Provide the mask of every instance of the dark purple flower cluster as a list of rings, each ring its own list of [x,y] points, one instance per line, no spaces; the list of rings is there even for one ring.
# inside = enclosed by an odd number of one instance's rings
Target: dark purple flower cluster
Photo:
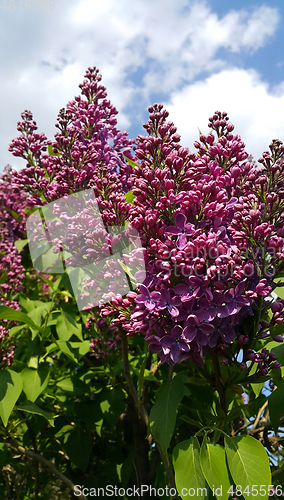
[[[241,335],[243,322],[256,308],[263,314],[264,300],[276,285],[274,281],[283,267],[283,239],[284,229],[282,188],[284,177],[283,147],[279,140],[270,144],[271,160],[264,154],[265,164],[260,175],[254,163],[247,161],[248,155],[239,135],[232,135],[234,127],[229,121],[226,113],[216,112],[209,121],[212,132],[206,136],[201,133],[199,141],[195,143],[197,154],[191,153],[179,144],[180,139],[172,122],[166,122],[168,114],[160,104],[149,108],[150,118],[145,126],[149,137],[138,136],[135,153],[140,165],[134,168],[131,178],[135,199],[129,213],[130,225],[138,230],[146,251],[147,276],[135,300],[137,304],[127,329],[129,334],[142,332],[149,343],[149,349],[156,352],[162,361],[171,365],[190,358],[197,365],[201,366],[208,350],[213,350],[222,357],[224,365],[231,361],[225,354],[235,341],[236,350],[248,342],[253,343],[258,334],[258,326],[248,337]]]

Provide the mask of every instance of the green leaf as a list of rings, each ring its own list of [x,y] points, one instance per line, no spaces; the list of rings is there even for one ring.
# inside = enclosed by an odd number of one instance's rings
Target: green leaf
[[[27,325],[25,324],[23,324],[18,326],[12,327],[9,331],[9,337],[12,337],[13,336],[20,331],[25,328],[27,328]]]
[[[131,281],[133,284],[136,283],[136,279],[134,275],[133,275],[131,271],[131,267],[126,265],[124,262],[118,259],[117,260],[118,264],[120,265],[125,272],[131,279]]]
[[[263,389],[264,383],[253,383],[252,382],[251,387],[256,397],[258,397],[262,389]]]
[[[276,433],[278,429],[280,421],[280,418],[284,416],[284,380],[283,380],[272,393],[268,398],[268,401],[269,413],[272,426],[275,432]]]
[[[15,247],[16,246],[18,252],[19,254],[26,245],[27,245],[28,241],[28,239],[24,239],[22,240],[18,240],[14,242]]]
[[[17,373],[13,371],[8,369],[0,370],[0,416],[2,420],[5,427],[7,426],[8,420],[13,408],[19,397],[22,391],[22,380],[21,376]]]
[[[156,401],[151,410],[149,420],[151,431],[154,437],[159,443],[164,453],[166,454],[174,431],[176,419],[176,414],[178,406],[184,395],[184,384],[180,377],[176,376],[175,378],[158,388]]]
[[[55,153],[53,150],[53,148],[52,144],[49,144],[48,147],[48,154],[52,156],[60,156],[60,154],[59,153]]]
[[[228,500],[228,491],[231,485],[230,483],[229,474],[226,463],[225,449],[221,445],[207,441],[207,435],[205,435],[202,443],[200,455],[200,460],[201,468],[208,484],[218,500]]]
[[[87,354],[90,350],[90,341],[88,340],[81,342],[71,342],[69,343],[75,353],[75,354],[78,359]]]
[[[85,403],[76,402],[74,406],[77,417],[85,423],[87,427],[87,429],[91,431],[96,430],[99,425],[103,420],[103,414],[99,403],[94,401],[89,401]]]
[[[68,341],[72,336],[73,334],[78,337],[81,341],[83,340],[82,335],[82,325],[76,322],[74,318],[63,310],[61,310],[61,315],[58,317],[56,326],[56,330],[60,340]]]
[[[134,195],[132,190],[128,191],[125,195],[125,201],[128,203],[132,204],[133,200],[135,199],[135,195]]]
[[[264,447],[259,441],[252,437],[247,435],[233,437],[225,436],[225,447],[228,465],[230,472],[235,484],[241,486],[245,500],[251,500],[252,485],[255,485],[256,489],[260,492],[260,486],[264,486],[267,492],[269,490],[269,486],[271,483],[271,474],[268,456]],[[246,488],[247,488],[248,493],[244,493]]]
[[[208,380],[204,379],[206,378],[196,377],[189,377],[187,382],[198,386],[208,386]]]
[[[47,366],[41,366],[37,370],[29,368],[24,369],[21,373],[21,376],[23,380],[23,389],[26,395],[28,400],[34,402],[47,386],[49,378],[49,370]]]
[[[36,414],[42,416],[49,421],[50,425],[54,427],[54,420],[51,414],[43,410],[37,405],[33,402],[26,400],[25,402],[20,405],[17,406],[17,409],[28,413]]]
[[[130,159],[122,153],[123,156],[128,164],[133,168],[137,167],[141,169],[141,166]]]
[[[70,433],[66,442],[64,446],[65,450],[73,464],[81,470],[85,471],[88,465],[89,460],[92,449],[92,434],[80,432],[76,429],[74,432]]]
[[[275,326],[271,328],[271,335],[273,338],[278,335],[283,335],[284,333],[284,325],[282,322],[281,324],[275,325]]]
[[[84,394],[89,394],[90,391],[89,386],[82,381],[77,378],[76,375],[72,375],[74,376],[68,377],[66,378],[58,382],[57,381],[57,386],[64,391],[72,393],[75,395]]]
[[[282,365],[284,365],[284,343],[282,344],[277,346],[272,349],[272,352],[276,354],[277,358],[277,361]]]
[[[0,318],[3,319],[8,319],[12,321],[18,321],[24,323],[28,325],[33,329],[39,331],[43,334],[43,329],[38,325],[36,325],[30,317],[26,314],[3,305],[1,305],[0,308]]]
[[[11,209],[9,209],[6,205],[5,209],[13,218],[19,222],[21,222],[23,218],[22,217],[22,216],[15,211]]]
[[[195,436],[189,440],[183,441],[176,446],[173,451],[173,466],[175,473],[175,479],[177,490],[182,499],[188,499],[188,491],[194,491],[197,498],[201,500],[207,498],[207,491],[205,479],[200,464],[200,448],[198,440]],[[186,495],[182,494],[184,488],[186,491]]]
[[[100,398],[100,407],[103,414],[104,418],[108,423],[112,429],[116,423],[119,419],[121,414],[125,411],[126,404],[125,403],[125,396],[122,390],[116,389],[107,390],[102,392]]]
[[[57,341],[56,343],[58,346],[61,352],[76,363],[78,363],[78,360],[76,359],[74,354],[70,343],[65,341]]]
[[[186,415],[182,415],[181,417],[180,415],[180,419],[195,427],[200,428],[204,427],[200,423],[195,420],[191,418]]]
[[[278,287],[273,290],[273,291],[279,298],[284,299],[284,286],[280,286],[282,287]],[[281,283],[281,282],[277,282],[279,283],[277,284]],[[283,282],[282,280],[282,284]]]

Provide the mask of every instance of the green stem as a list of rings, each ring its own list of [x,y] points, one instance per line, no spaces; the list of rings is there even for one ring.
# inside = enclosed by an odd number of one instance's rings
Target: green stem
[[[212,361],[215,378],[215,386],[217,391],[219,395],[220,402],[220,406],[221,410],[223,410],[225,417],[227,413],[226,390],[223,385],[220,378],[220,368],[218,358],[215,354],[211,352],[210,354]]]

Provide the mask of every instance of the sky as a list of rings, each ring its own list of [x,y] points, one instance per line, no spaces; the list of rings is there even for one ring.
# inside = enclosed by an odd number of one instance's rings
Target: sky
[[[102,75],[102,84],[106,86],[109,98],[118,111],[118,128],[128,131],[131,138],[144,133],[143,125],[147,120],[149,106],[156,102],[164,104],[182,139],[182,145],[194,151],[193,142],[198,139],[199,132],[208,133],[208,118],[217,110],[226,111],[235,127],[235,133],[240,134],[247,147],[247,151],[257,160],[275,137],[284,142],[284,0],[255,1],[185,0],[0,0],[0,172],[8,163],[16,168],[25,167],[25,160],[13,157],[8,150],[9,142],[18,135],[16,128],[22,112],[26,109],[32,111],[40,132],[44,132],[49,139],[53,139],[58,111],[81,92],[77,86],[83,81],[86,68],[96,65]]]

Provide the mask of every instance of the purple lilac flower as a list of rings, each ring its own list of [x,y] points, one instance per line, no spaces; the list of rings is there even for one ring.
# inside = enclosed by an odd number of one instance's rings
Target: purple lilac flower
[[[224,318],[230,315],[228,307],[225,303],[225,298],[223,294],[217,291],[212,294],[213,296],[212,301],[207,301],[209,300],[203,297],[198,300],[198,304],[199,308],[196,314],[199,320],[200,321],[204,321],[209,322],[213,321],[216,317],[220,318]]]
[[[190,352],[190,347],[189,347],[183,334],[183,330],[180,325],[176,325],[172,330],[170,335],[166,335],[160,339],[160,344],[163,346],[161,347],[170,349],[169,358],[175,363],[179,362],[182,354]]]
[[[235,290],[232,288],[225,292],[225,301],[229,310],[230,315],[238,313],[242,307],[251,305],[251,301],[248,298],[243,295],[242,294],[242,293],[244,289],[246,280],[243,280],[236,286]]]
[[[177,235],[178,237],[176,244],[177,248],[180,250],[184,249],[187,244],[187,236],[191,236],[194,234],[195,230],[194,226],[190,223],[186,223],[187,219],[185,215],[181,213],[180,213],[175,216],[175,222],[176,226],[170,226],[164,231],[168,234],[173,235]]]
[[[209,337],[214,331],[214,325],[207,323],[200,323],[196,315],[192,314],[187,318],[183,332],[184,337],[190,342],[194,340],[199,344],[203,346],[207,345],[209,341]]]
[[[145,307],[151,311],[155,308],[158,300],[160,299],[161,295],[159,292],[149,292],[148,288],[145,285],[141,284],[139,288],[140,294],[135,298],[135,302],[145,304]]]
[[[231,325],[230,321],[230,317],[226,317],[226,318],[219,319],[214,321],[214,327],[215,327],[214,331],[210,336],[209,340],[209,344],[208,344],[210,348],[214,348],[217,344],[220,338],[224,340],[225,342],[230,344],[233,343],[234,339],[236,338],[236,334],[235,331]]]
[[[191,276],[185,279],[185,283],[181,283],[177,285],[174,290],[178,295],[181,295],[181,301],[184,302],[189,301],[195,297],[199,298],[205,296],[208,300],[212,300],[213,296],[211,291],[209,287],[210,282],[208,277],[205,277],[202,279],[196,276]]]
[[[156,309],[159,310],[167,309],[171,316],[176,317],[179,315],[179,311],[177,306],[181,305],[181,301],[179,297],[175,296],[171,298],[170,295],[170,291],[167,289],[162,289],[160,293],[160,298],[157,303],[156,305]]]

